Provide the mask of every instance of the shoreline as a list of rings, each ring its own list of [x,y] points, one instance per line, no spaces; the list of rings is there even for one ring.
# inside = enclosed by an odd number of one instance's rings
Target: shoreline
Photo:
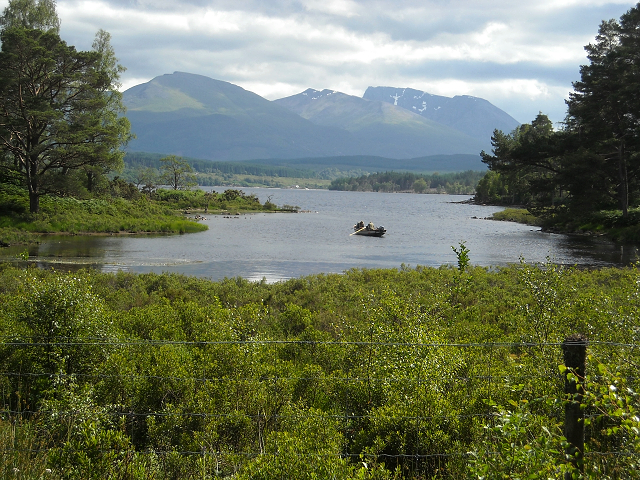
[[[497,221],[509,221],[535,227],[539,227],[541,232],[552,234],[559,234],[580,237],[585,237],[604,238],[617,244],[626,245],[640,245],[640,224],[608,227],[602,223],[598,222],[597,217],[590,219],[576,219],[575,223],[555,224],[550,224],[540,217],[536,217],[530,213],[526,208],[520,206],[516,207],[507,207],[503,210],[495,213],[486,219]],[[491,205],[489,204],[469,202],[480,205]]]

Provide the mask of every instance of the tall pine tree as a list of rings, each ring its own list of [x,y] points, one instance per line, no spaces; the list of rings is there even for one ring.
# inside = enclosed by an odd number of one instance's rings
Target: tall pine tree
[[[3,171],[3,178],[24,185],[29,191],[31,213],[39,212],[39,198],[46,193],[65,194],[74,188],[74,173],[84,169],[90,177],[122,166],[124,154],[120,147],[128,141],[130,125],[126,118],[117,85],[121,68],[117,63],[106,32],[98,32],[93,51],[82,52],[67,44],[58,36],[57,15],[40,6],[52,4],[51,0],[13,0],[5,10],[2,19],[0,63],[0,167]],[[19,11],[23,6],[27,11]]]

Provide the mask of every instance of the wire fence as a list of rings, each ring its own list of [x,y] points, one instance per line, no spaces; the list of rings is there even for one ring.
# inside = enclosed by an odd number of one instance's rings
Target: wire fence
[[[94,469],[103,460],[123,478],[133,478],[135,468],[148,472],[146,478],[220,478],[245,473],[248,478],[289,478],[311,467],[320,478],[340,478],[340,472],[378,469],[405,478],[462,478],[470,473],[469,464],[496,465],[504,461],[503,443],[524,452],[524,463],[533,461],[527,450],[540,447],[540,437],[561,438],[566,434],[565,408],[577,399],[566,392],[567,371],[562,371],[564,342],[536,343],[473,343],[461,344],[373,342],[278,341],[266,340],[191,342],[155,340],[138,341],[92,338],[1,338],[0,415],[2,431],[0,473],[6,479],[23,457],[43,467],[90,458]],[[639,345],[608,342],[591,342],[584,372],[575,378],[580,396],[593,389],[593,405],[583,405],[581,462],[590,462],[615,479],[619,469],[638,464],[639,447],[637,383]],[[622,400],[613,399],[616,388],[626,388]],[[280,473],[255,477],[255,471]],[[559,444],[547,444],[550,453]]]

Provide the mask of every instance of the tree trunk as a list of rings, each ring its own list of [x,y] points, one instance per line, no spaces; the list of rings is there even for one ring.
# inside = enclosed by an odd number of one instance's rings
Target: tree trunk
[[[30,203],[30,213],[39,213],[39,199],[40,195],[37,166],[37,155],[32,154],[29,159],[26,167],[27,169],[27,178]]]
[[[92,171],[88,171],[87,174],[87,189],[90,193],[94,191],[95,183],[95,176]]]
[[[37,193],[29,191],[30,207],[30,213],[38,213],[39,211],[39,200],[40,196]]]
[[[619,177],[619,199],[622,212],[624,217],[628,217],[628,176],[627,167],[624,155],[624,142],[621,142],[618,148],[618,155]]]

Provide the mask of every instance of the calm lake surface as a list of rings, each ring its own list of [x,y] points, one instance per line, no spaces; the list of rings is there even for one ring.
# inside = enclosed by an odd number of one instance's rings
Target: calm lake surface
[[[351,268],[400,268],[402,264],[433,266],[457,263],[452,247],[464,241],[469,249],[472,265],[500,266],[519,262],[521,257],[528,263],[542,263],[548,258],[555,263],[583,266],[625,266],[637,260],[637,247],[616,245],[601,239],[542,233],[535,227],[483,219],[502,208],[455,203],[470,198],[463,196],[372,193],[319,190],[242,188],[247,193],[255,193],[262,203],[269,198],[278,205],[295,205],[310,213],[253,214],[230,218],[213,215],[204,220],[210,230],[201,233],[167,236],[49,237],[43,244],[29,248],[30,261],[44,267],[67,269],[90,267],[103,271],[174,272],[217,279],[240,276],[250,280],[278,281],[318,273],[340,273]],[[351,236],[353,224],[361,220],[384,226],[388,233],[382,238]],[[13,247],[0,250],[0,261],[13,261],[25,247]]]

